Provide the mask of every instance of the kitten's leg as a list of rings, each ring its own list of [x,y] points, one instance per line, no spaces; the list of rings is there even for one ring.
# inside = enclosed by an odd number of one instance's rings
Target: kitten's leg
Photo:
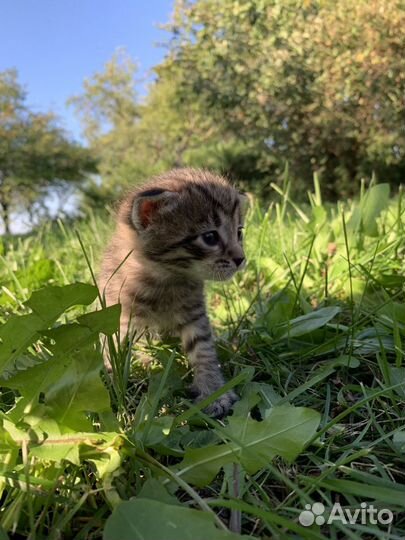
[[[209,321],[206,314],[201,310],[200,315],[190,316],[190,321],[185,323],[180,330],[181,338],[184,350],[194,371],[193,391],[197,394],[196,400],[201,401],[223,386],[225,382],[218,361],[211,329]],[[205,410],[210,416],[219,417],[226,415],[234,403],[238,400],[238,396],[232,390],[222,395]]]

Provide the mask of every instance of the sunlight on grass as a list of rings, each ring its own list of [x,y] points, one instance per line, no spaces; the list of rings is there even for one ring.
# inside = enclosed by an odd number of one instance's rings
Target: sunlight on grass
[[[125,344],[116,348],[114,360],[116,376],[113,381],[102,371],[99,332],[113,338],[120,312],[113,308],[97,309],[89,264],[94,271],[113,225],[106,213],[91,213],[85,221],[49,223],[28,236],[4,240],[0,252],[0,355],[1,383],[0,442],[1,538],[7,533],[30,538],[102,538],[124,538],[127,531],[131,538],[171,538],[170,521],[189,524],[188,538],[241,538],[242,534],[258,537],[290,538],[401,538],[404,534],[404,440],[405,371],[404,360],[405,309],[404,305],[405,211],[402,192],[392,200],[384,183],[363,191],[359,201],[323,205],[317,181],[308,205],[297,206],[290,200],[288,184],[279,190],[279,201],[266,207],[253,202],[245,231],[248,266],[230,284],[210,283],[208,296],[211,318],[216,329],[218,352],[229,382],[241,396],[232,416],[222,422],[211,419],[190,402],[187,390],[191,375],[177,341],[161,343],[142,340],[131,349]],[[387,526],[359,523],[303,527],[297,519],[305,505],[320,501],[329,509],[337,499],[346,508],[359,508],[362,501],[393,511],[394,522]],[[140,519],[145,513],[162,516],[159,523]]]

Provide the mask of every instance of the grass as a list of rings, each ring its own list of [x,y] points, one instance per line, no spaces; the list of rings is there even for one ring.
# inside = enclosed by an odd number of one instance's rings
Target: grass
[[[242,397],[230,420],[213,421],[189,401],[186,388],[191,376],[177,343],[135,343],[135,361],[128,346],[117,348],[114,358],[116,376],[113,383],[99,371],[102,363],[98,342],[85,340],[73,351],[65,346],[74,320],[93,309],[90,298],[66,310],[46,332],[41,331],[8,368],[0,397],[0,455],[1,521],[0,538],[71,538],[78,539],[172,538],[171,523],[178,527],[175,538],[229,538],[244,534],[259,538],[370,538],[399,539],[405,536],[405,426],[404,306],[405,210],[402,193],[389,201],[386,185],[363,190],[360,201],[323,205],[318,185],[307,206],[298,206],[289,198],[288,185],[280,193],[280,202],[265,207],[254,203],[245,231],[248,267],[229,284],[211,283],[208,296],[211,319],[216,330],[218,352],[228,379]],[[30,311],[24,304],[34,290],[51,285],[65,286],[76,282],[93,283],[89,265],[94,269],[111,227],[111,219],[94,213],[82,222],[48,224],[26,237],[4,240],[0,263],[0,322],[20,319]],[[353,511],[364,503],[393,511],[392,524],[373,524],[369,519],[303,527],[297,519],[306,504],[323,502],[327,516],[336,502]],[[51,385],[35,392],[29,384],[44,366],[50,373],[52,357],[67,361]],[[103,314],[100,324],[113,326],[115,313]],[[139,359],[141,349],[151,359],[146,366]],[[74,400],[66,401],[72,387],[78,388]],[[49,444],[51,432],[60,446]],[[88,401],[87,411],[76,405]],[[283,425],[290,436],[283,439]],[[215,471],[207,470],[207,458]],[[109,397],[105,406],[105,387]]]

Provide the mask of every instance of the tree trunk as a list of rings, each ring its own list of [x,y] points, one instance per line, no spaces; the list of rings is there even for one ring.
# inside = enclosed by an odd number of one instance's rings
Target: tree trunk
[[[10,235],[11,234],[10,227],[10,208],[9,203],[6,198],[4,194],[0,193],[0,216],[3,222],[4,226],[4,231],[6,235]]]
[[[10,220],[9,207],[8,203],[3,202],[2,205],[3,210],[2,215],[4,226],[6,236],[11,234],[10,225]]]

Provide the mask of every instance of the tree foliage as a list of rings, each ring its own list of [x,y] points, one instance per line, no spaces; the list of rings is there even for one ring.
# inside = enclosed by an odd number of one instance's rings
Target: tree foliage
[[[81,119],[84,130],[84,134],[98,160],[100,174],[106,180],[112,176],[119,184],[125,183],[125,179],[134,172],[128,166],[129,161],[128,156],[132,154],[136,144],[136,134],[135,127],[140,115],[135,88],[135,81],[136,65],[129,56],[118,50],[110,61],[106,63],[104,71],[96,74],[84,82],[84,94],[70,98],[69,103],[74,106]]]
[[[337,3],[331,0],[200,0],[194,1],[178,0],[175,5],[166,58],[155,69],[157,76],[144,100],[140,100],[135,91],[136,66],[124,52],[118,52],[101,72],[85,83],[83,95],[72,100],[82,117],[86,134],[100,161],[100,173],[110,186],[131,184],[170,167],[188,165],[209,167],[244,181],[263,195],[271,182],[282,177],[287,162],[297,192],[311,184],[314,172],[319,173],[327,196],[349,195],[358,191],[359,179],[376,173],[381,180],[397,184],[403,180],[405,172],[405,104],[405,3],[401,0],[343,0]]]
[[[280,174],[287,160],[290,164],[290,171],[297,181],[310,182],[314,171],[321,172],[333,195],[339,190],[355,192],[355,179],[374,172],[396,184],[403,179],[405,168],[404,94],[405,90],[405,6],[403,1],[381,0],[343,0],[337,3],[331,0],[225,0],[219,3],[214,0],[200,0],[196,2],[178,1],[175,10],[170,53],[158,71],[162,79],[178,81],[177,91],[183,102],[199,102],[213,122],[221,122],[223,129],[249,148],[255,148],[259,155],[258,168],[270,174]]]
[[[0,73],[0,217],[3,221],[6,232],[10,232],[10,212],[17,208],[29,209],[47,194],[49,187],[83,179],[85,173],[94,169],[94,163],[87,150],[69,140],[65,132],[59,127],[57,118],[51,113],[33,113],[26,104],[26,94],[18,81],[16,70],[7,70]]]
[[[137,65],[123,49],[117,51],[105,65],[103,70],[95,74],[84,83],[83,93],[70,99],[69,103],[74,106],[83,126],[85,135],[99,162],[99,171],[103,180],[102,184],[89,186],[89,195],[94,198],[99,196],[101,201],[115,192],[169,168],[204,161],[201,156],[220,130],[205,114],[200,103],[187,102],[184,107],[178,94],[178,85],[173,77],[160,79],[150,85],[147,97],[141,101],[136,91],[137,77]]]

